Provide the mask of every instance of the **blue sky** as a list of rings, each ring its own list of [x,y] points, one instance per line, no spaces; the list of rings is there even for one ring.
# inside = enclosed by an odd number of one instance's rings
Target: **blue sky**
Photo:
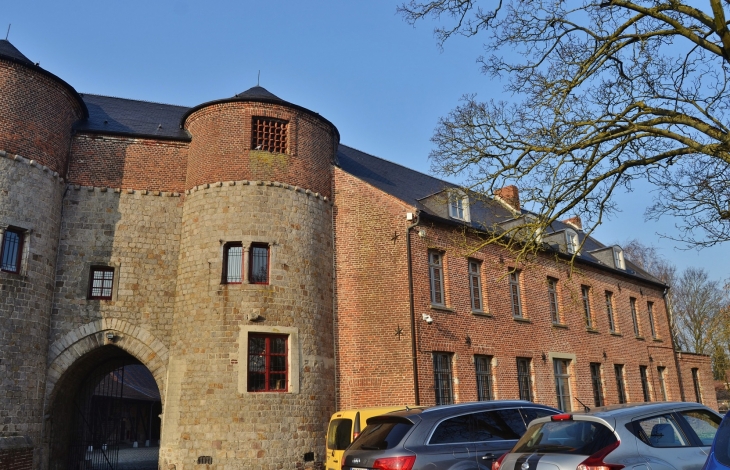
[[[339,128],[342,143],[423,172],[429,172],[430,138],[439,118],[455,107],[463,94],[476,93],[479,98],[510,98],[501,92],[503,84],[481,74],[475,60],[482,51],[480,39],[454,38],[440,50],[432,34],[434,24],[426,22],[411,28],[395,11],[398,0],[352,1],[316,0],[223,1],[159,0],[92,1],[6,0],[0,11],[0,34],[4,37],[10,23],[9,41],[30,59],[69,83],[79,92],[190,106],[230,96],[256,85],[259,72],[261,85],[281,98],[320,113]],[[675,222],[668,218],[657,223],[644,221],[643,212],[651,197],[645,188],[619,198],[623,211],[599,229],[595,236],[604,243],[620,243],[634,237],[654,246],[680,269],[690,266],[705,268],[715,280],[730,278],[730,244],[699,251],[676,249],[675,243],[658,237],[656,233],[671,233]]]

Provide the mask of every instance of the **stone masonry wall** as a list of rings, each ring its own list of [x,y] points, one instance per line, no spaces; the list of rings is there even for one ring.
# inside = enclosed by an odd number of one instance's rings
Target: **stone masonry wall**
[[[287,184],[249,181],[232,181],[197,186],[186,195],[182,229],[173,336],[162,437],[161,466],[175,465],[178,470],[194,469],[200,457],[210,457],[215,468],[233,467],[269,469],[309,467],[324,460],[325,432],[329,417],[334,410],[334,355],[332,333],[333,284],[332,273],[332,211],[330,202],[325,198]],[[246,387],[247,373],[247,334],[259,332],[285,334],[288,338],[288,392],[248,392]],[[222,279],[224,245],[228,242],[241,242],[244,247],[256,242],[268,244],[270,255],[269,284],[223,284]],[[313,452],[315,461],[304,461],[305,452]]]
[[[72,125],[84,115],[79,105],[66,87],[49,77],[37,72],[26,66],[0,59],[0,88],[2,95],[0,102],[0,149],[36,161],[61,175],[65,175]]]
[[[29,452],[37,454],[43,420],[43,402],[48,342],[49,316],[51,311],[61,197],[64,189],[63,181],[55,172],[21,157],[0,151],[0,231],[12,226],[23,230],[23,253],[20,274],[0,272],[0,441],[20,436],[28,438],[29,447],[18,453],[0,443],[0,448],[10,453],[2,457],[9,459],[8,455],[25,458]]]

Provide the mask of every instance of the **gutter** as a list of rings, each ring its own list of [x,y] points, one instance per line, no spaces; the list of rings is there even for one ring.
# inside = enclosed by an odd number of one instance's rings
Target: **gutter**
[[[419,383],[417,357],[416,330],[415,314],[414,297],[413,278],[412,260],[410,235],[412,229],[419,225],[419,211],[415,211],[415,222],[406,228],[406,242],[409,297],[411,337],[412,361],[414,385],[414,397],[416,406],[420,405]]]

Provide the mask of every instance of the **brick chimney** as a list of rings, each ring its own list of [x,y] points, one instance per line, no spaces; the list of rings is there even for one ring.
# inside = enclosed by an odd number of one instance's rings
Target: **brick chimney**
[[[518,188],[514,185],[510,185],[503,188],[495,190],[494,193],[503,203],[507,204],[510,208],[519,213],[521,211],[520,204]]]
[[[580,231],[582,231],[582,222],[579,216],[574,216],[570,218],[563,221],[563,223],[564,223]]]

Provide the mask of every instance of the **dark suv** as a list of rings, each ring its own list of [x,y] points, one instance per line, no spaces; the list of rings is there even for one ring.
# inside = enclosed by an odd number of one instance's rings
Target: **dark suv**
[[[561,413],[557,409],[524,401],[485,401],[395,412],[368,419],[366,428],[344,453],[342,470],[378,469],[383,470],[455,469],[462,470],[473,469],[490,470],[492,462],[511,449],[526,430],[526,426],[534,419]]]

